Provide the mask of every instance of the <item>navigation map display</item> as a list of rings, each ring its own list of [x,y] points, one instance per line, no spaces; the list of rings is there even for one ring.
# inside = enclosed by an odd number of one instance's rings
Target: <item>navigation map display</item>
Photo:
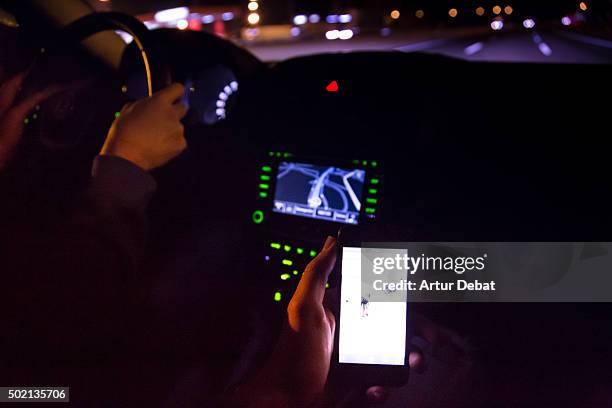
[[[280,162],[278,170],[274,199],[273,210],[275,212],[344,223],[349,224],[357,224],[361,205],[361,199],[365,178],[365,171],[358,169],[346,169],[330,166],[322,166],[304,163]]]

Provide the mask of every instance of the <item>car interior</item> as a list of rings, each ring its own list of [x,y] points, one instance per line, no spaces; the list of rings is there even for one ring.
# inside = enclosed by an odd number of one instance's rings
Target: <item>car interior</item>
[[[150,230],[146,261],[148,276],[143,280],[153,312],[170,322],[156,329],[174,335],[176,342],[157,353],[165,368],[156,368],[130,356],[117,356],[126,367],[113,381],[140,384],[146,392],[188,395],[170,384],[202,382],[205,390],[221,390],[240,380],[261,363],[274,344],[289,300],[307,263],[318,253],[326,235],[335,235],[339,228],[360,228],[381,241],[422,242],[607,241],[612,231],[610,180],[609,96],[612,92],[609,64],[543,64],[527,62],[475,62],[429,53],[390,51],[361,51],[300,56],[278,61],[263,61],[235,43],[204,32],[161,29],[150,31],[135,18],[115,12],[92,14],[59,29],[76,10],[69,0],[55,6],[54,16],[36,2],[0,2],[0,7],[15,17],[20,26],[2,29],[5,67],[14,73],[32,64],[24,94],[51,83],[66,84],[66,90],[43,102],[27,120],[23,145],[13,166],[1,176],[3,224],[42,231],[62,221],[87,185],[91,164],[121,106],[173,82],[185,83],[187,152],[154,173],[159,188],[149,208]],[[412,375],[408,386],[398,391],[385,406],[501,406],[549,406],[609,406],[610,375],[610,305],[601,303],[447,303],[415,303],[414,310],[470,341],[460,353],[472,353],[486,363],[486,384],[473,385],[472,394],[459,396],[448,380],[453,362],[430,362],[433,372]],[[331,168],[347,170],[336,181],[333,211],[313,210],[297,204],[299,193],[307,194],[321,172]],[[80,40],[121,26],[142,40],[130,43]],[[113,362],[99,361],[99,378],[116,370]],[[115,67],[99,55],[106,53],[121,56]],[[140,395],[132,400],[135,406],[158,400]],[[214,361],[210,372],[200,370],[197,361]],[[210,340],[204,350],[197,347],[202,338]],[[27,379],[25,371],[14,378]]]

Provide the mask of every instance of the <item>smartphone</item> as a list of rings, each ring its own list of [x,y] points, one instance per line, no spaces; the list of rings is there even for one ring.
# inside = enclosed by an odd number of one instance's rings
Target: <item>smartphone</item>
[[[368,252],[361,244],[362,239],[359,233],[344,229],[339,232],[337,265],[335,269],[337,290],[339,288],[339,305],[335,308],[337,325],[334,354],[334,369],[338,371],[342,377],[348,377],[351,382],[366,385],[401,385],[407,382],[409,375],[409,336],[410,332],[409,305],[405,296],[402,301],[386,301],[379,293],[373,296],[368,287],[363,287],[361,272],[362,264],[362,256]]]

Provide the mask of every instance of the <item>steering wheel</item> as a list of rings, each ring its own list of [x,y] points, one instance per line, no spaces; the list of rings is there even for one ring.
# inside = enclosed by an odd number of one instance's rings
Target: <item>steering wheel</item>
[[[162,89],[171,84],[171,79],[170,70],[163,58],[155,58],[151,53],[153,49],[150,33],[145,25],[134,17],[129,15],[115,12],[98,12],[81,17],[63,28],[58,37],[54,39],[54,43],[51,44],[51,48],[59,46],[66,42],[79,43],[83,40],[92,35],[107,30],[118,30],[126,32],[134,38],[134,44],[138,47],[145,67],[147,82],[147,87],[148,95],[152,96],[154,92]]]

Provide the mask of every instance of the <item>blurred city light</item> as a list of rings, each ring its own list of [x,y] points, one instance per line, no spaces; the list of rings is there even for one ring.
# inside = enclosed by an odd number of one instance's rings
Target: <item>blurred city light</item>
[[[477,53],[483,49],[484,45],[482,42],[477,42],[468,46],[464,49],[464,53],[467,55],[472,55]]]
[[[247,18],[248,22],[253,25],[254,25],[260,22],[260,18],[259,14],[254,12],[255,13],[250,13]]]
[[[387,27],[385,27],[380,30],[380,35],[383,37],[388,37],[391,33],[391,29]]]
[[[320,16],[317,14],[311,14],[309,17],[309,22],[315,24],[320,22]]]
[[[485,9],[482,7],[477,7],[475,11],[478,16],[483,16],[485,13]]]
[[[245,30],[245,38],[248,40],[253,40],[257,37],[258,37],[260,33],[260,29],[258,28],[249,28]]]
[[[400,11],[396,9],[390,12],[390,17],[395,20],[396,18],[397,20],[400,16]]]
[[[349,14],[341,14],[343,15],[339,15],[338,20],[341,23],[348,23],[352,21],[352,16]]]
[[[339,30],[335,29],[333,30],[328,30],[325,34],[326,39],[331,40],[335,40],[339,38]]]
[[[505,14],[510,15],[513,13],[513,8],[509,5],[504,8],[504,10]]]
[[[293,23],[296,25],[302,25],[307,23],[308,19],[306,15],[295,15],[293,19]]]
[[[186,7],[180,7],[158,11],[154,16],[155,21],[162,23],[167,22],[171,22],[182,19],[186,19],[189,14],[189,9]]]
[[[449,16],[453,18],[455,18],[458,14],[458,10],[455,8],[451,8],[448,12]]]
[[[582,11],[586,11],[588,8],[587,4],[584,2],[580,2],[579,7]]]
[[[542,54],[546,56],[550,56],[552,54],[552,50],[551,49],[545,42],[542,42],[538,44],[538,47]]]
[[[339,32],[338,38],[341,40],[347,40],[352,38],[354,33],[353,32],[352,30],[348,29],[344,29]]]
[[[182,19],[177,21],[176,26],[179,30],[184,30],[188,28],[189,24],[188,20],[184,19]]]
[[[499,15],[500,14],[502,10],[500,6],[499,5],[495,5],[492,9],[493,13],[497,15]]]
[[[295,37],[299,36],[301,32],[300,28],[296,27],[292,27],[290,31],[290,32],[293,37]]]
[[[326,18],[326,22],[332,24],[334,24],[338,22],[338,15],[328,15]]]
[[[253,1],[252,1],[248,3],[248,9],[251,11],[255,11],[259,8],[259,4],[257,2]]]
[[[491,28],[496,31],[498,31],[502,29],[504,25],[504,24],[502,20],[495,20],[491,22]]]
[[[420,9],[415,12],[415,14],[416,18],[420,18],[419,19],[423,18],[425,13],[424,12],[424,11]]]
[[[529,18],[528,18],[524,20],[523,23],[524,28],[529,29],[534,28],[535,26],[535,22],[533,19]]]
[[[234,13],[232,12],[224,12],[222,15],[222,20],[225,21],[229,21],[233,19],[234,17]]]
[[[145,21],[144,24],[147,28],[149,30],[154,30],[160,28],[160,24],[154,21]]]
[[[572,22],[570,17],[569,16],[565,16],[561,19],[561,23],[565,26],[567,26],[571,25]]]

